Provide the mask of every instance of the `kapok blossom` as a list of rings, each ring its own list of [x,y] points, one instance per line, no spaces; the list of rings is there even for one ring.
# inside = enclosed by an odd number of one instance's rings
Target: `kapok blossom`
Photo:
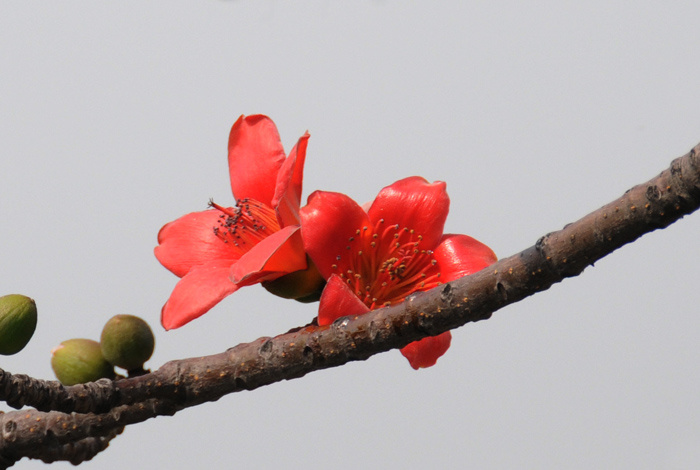
[[[307,206],[301,209],[302,233],[306,251],[327,283],[321,296],[318,317],[319,325],[326,325],[343,316],[363,314],[373,309],[401,302],[412,293],[429,289],[478,271],[495,262],[497,258],[489,247],[467,235],[443,234],[444,225],[449,209],[449,200],[444,182],[429,183],[421,177],[408,177],[382,189],[367,211],[347,196],[340,193],[317,191],[310,195]],[[404,347],[400,350],[414,369],[431,366],[450,348],[451,336],[449,331],[437,336],[423,338]]]
[[[240,116],[233,126],[229,135],[228,158],[231,187],[236,203],[235,207],[224,207],[210,201],[212,209],[188,214],[164,226],[158,234],[158,245],[154,251],[157,258],[165,267],[181,278],[161,311],[161,322],[165,329],[177,328],[202,315],[223,299],[243,286],[277,279],[284,275],[307,269],[307,259],[300,234],[299,217],[304,162],[309,134],[305,133],[286,158],[275,123],[265,115]]]

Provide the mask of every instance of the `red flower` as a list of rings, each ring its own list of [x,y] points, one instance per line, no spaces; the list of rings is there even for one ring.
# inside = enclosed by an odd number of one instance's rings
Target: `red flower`
[[[166,225],[160,230],[155,255],[165,267],[181,278],[161,311],[161,322],[165,329],[177,328],[202,315],[227,296],[243,286],[279,278],[286,274],[308,268],[299,225],[299,210],[302,186],[303,167],[309,134],[304,134],[286,158],[275,124],[266,115],[240,116],[232,128],[229,139],[229,171],[232,191],[236,201],[235,207],[225,208],[211,202],[213,209],[188,214]]]
[[[396,182],[382,190],[367,211],[347,196],[339,193],[316,191],[309,198],[308,205],[301,209],[302,229],[305,248],[321,274],[328,281],[320,300],[318,319],[319,325],[328,325],[341,316],[364,314],[372,309],[403,301],[411,293],[426,290],[480,270],[496,261],[496,256],[489,247],[466,235],[442,234],[449,207],[449,201],[444,182],[429,183],[421,177],[411,177]],[[449,347],[451,338],[450,332],[411,343],[400,350],[414,369],[432,366]]]

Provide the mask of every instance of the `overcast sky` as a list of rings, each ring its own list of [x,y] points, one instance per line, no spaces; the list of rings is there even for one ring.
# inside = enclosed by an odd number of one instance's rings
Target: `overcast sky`
[[[446,181],[452,204],[446,231],[473,235],[505,258],[533,244],[539,236],[564,226],[654,176],[700,141],[700,2],[439,1],[179,1],[0,1],[0,294],[21,293],[36,299],[40,318],[35,338],[20,355],[0,358],[0,368],[51,380],[50,350],[66,338],[98,338],[105,320],[118,313],[138,314],[152,324],[158,344],[149,366],[155,369],[170,359],[207,355],[309,322],[318,308],[273,297],[257,286],[240,290],[203,317],[177,331],[165,332],[159,324],[160,309],[178,279],[152,256],[160,226],[188,212],[205,209],[209,199],[232,205],[226,155],[229,128],[240,114],[265,113],[277,123],[286,149],[310,131],[303,198],[315,189],[341,191],[365,203],[384,186],[410,175]],[[249,392],[130,427],[83,469],[164,468],[277,468],[672,469],[700,469],[700,294],[698,279],[700,215],[695,214],[614,253],[577,277],[496,313],[492,319],[455,330],[452,347],[433,369],[414,371],[397,351]],[[43,468],[43,463],[23,461],[16,468]]]

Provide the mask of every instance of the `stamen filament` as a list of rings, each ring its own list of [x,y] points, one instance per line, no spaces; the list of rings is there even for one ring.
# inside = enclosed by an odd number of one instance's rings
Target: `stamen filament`
[[[275,211],[270,207],[256,200],[246,198],[237,201],[236,206],[231,208],[226,208],[210,201],[209,206],[221,212],[217,226],[213,227],[214,234],[225,243],[229,244],[230,248],[242,255],[271,234],[280,230]]]
[[[353,292],[371,309],[384,305],[402,301],[409,295],[415,292],[430,289],[441,284],[439,268],[431,250],[420,249],[423,237],[414,230],[407,227],[402,228],[397,224],[385,226],[385,220],[381,219],[371,227],[362,227],[355,230],[354,234],[348,237],[348,246],[337,258],[339,263],[332,266],[334,270],[344,265],[345,271],[339,273]]]

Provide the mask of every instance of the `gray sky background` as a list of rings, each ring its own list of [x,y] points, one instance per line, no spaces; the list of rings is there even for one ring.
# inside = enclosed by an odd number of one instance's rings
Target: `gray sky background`
[[[453,203],[446,230],[475,236],[504,258],[533,244],[538,237],[577,219],[665,169],[671,161],[700,142],[700,2],[441,1],[183,1],[60,2],[0,1],[0,295],[19,292],[36,298],[40,317],[36,336],[20,355],[0,358],[1,368],[50,380],[49,350],[72,337],[98,338],[105,320],[121,312],[147,318],[156,333],[156,351],[149,365],[156,368],[171,359],[216,353],[238,343],[281,333],[314,317],[317,307],[274,298],[258,286],[238,291],[201,319],[167,334],[159,325],[159,310],[177,281],[152,255],[159,227],[181,215],[206,208],[207,200],[232,203],[225,155],[229,128],[240,114],[265,113],[277,123],[287,150],[308,128],[310,135],[303,197],[316,189],[341,191],[364,203],[392,181],[414,174],[446,182]],[[496,313],[492,319],[455,330],[452,349],[431,369],[415,372],[397,351],[296,380],[228,396],[217,402],[131,427],[83,469],[160,468],[272,468],[687,469],[700,467],[700,327],[698,277],[700,216],[696,214],[614,253],[580,276]],[[16,468],[40,468],[44,464],[23,460]]]

